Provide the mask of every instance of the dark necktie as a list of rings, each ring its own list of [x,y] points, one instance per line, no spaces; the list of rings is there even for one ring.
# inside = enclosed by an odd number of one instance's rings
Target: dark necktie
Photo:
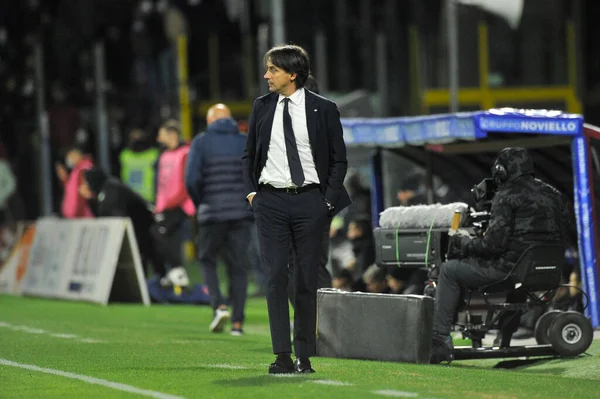
[[[292,182],[298,187],[302,187],[304,182],[305,178],[300,159],[294,133],[293,131],[291,118],[288,106],[289,102],[289,98],[284,98],[283,123],[287,157],[291,175]]]

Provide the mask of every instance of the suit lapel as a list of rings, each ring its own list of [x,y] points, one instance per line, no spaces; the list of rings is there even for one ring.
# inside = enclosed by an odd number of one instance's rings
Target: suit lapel
[[[271,95],[268,103],[266,106],[266,113],[259,133],[262,144],[263,159],[266,159],[267,152],[269,147],[274,116],[275,111],[277,103],[278,95]]]
[[[318,112],[319,112],[315,95],[311,92],[305,88],[305,103],[307,124],[307,128],[309,136],[310,143],[312,148],[315,149],[317,148],[317,122]]]

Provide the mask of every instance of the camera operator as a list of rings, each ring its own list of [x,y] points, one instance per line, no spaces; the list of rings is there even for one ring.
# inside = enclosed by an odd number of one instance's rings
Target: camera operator
[[[431,354],[431,363],[438,363],[452,360],[452,342],[450,331],[461,292],[461,287],[475,288],[494,283],[505,278],[520,256],[529,246],[541,243],[564,244],[566,236],[566,208],[559,192],[551,186],[535,178],[533,161],[525,149],[519,148],[505,148],[499,152],[492,167],[492,175],[497,186],[497,192],[492,200],[489,224],[483,236],[472,237],[454,233],[449,239],[448,261],[442,265],[437,285],[433,329],[433,338]],[[503,333],[511,335],[516,329],[520,315],[514,315],[511,325],[502,328]]]

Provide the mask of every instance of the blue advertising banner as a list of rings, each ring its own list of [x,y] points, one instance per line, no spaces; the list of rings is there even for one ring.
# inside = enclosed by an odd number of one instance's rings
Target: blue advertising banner
[[[485,133],[478,133],[474,117],[478,113],[461,113],[452,115],[436,115],[417,117],[385,118],[381,119],[341,119],[346,144],[353,145],[376,145],[387,146],[420,145],[431,143],[447,143],[459,139],[472,140],[479,137],[484,137]]]
[[[583,119],[582,115],[567,114],[560,111],[538,110],[520,110],[508,108],[485,111],[409,117],[370,119],[365,118],[347,119],[341,119],[346,143],[352,145],[370,145],[393,146],[447,143],[459,140],[471,140],[487,137],[488,133],[498,132],[507,133],[544,134],[574,136],[582,134],[583,128]]]
[[[592,324],[595,328],[600,325],[600,319],[598,297],[598,280],[596,264],[596,255],[595,240],[596,230],[593,222],[589,170],[588,147],[587,139],[584,137],[577,137],[573,139],[572,148],[572,155],[574,179],[574,207],[576,215],[578,238],[578,248],[582,283],[585,291],[588,295],[590,303],[586,310],[586,315],[591,318]]]
[[[553,120],[533,118],[513,117],[503,117],[487,115],[481,115],[476,117],[480,129],[490,132],[503,132],[526,133],[545,134],[568,135],[575,135],[582,129],[582,121],[578,120]]]

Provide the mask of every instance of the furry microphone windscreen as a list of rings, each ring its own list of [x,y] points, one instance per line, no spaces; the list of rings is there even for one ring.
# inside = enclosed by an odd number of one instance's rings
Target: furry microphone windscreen
[[[389,207],[380,214],[380,225],[384,228],[446,228],[450,228],[455,211],[457,211],[464,215],[468,212],[468,207],[467,203],[457,202],[456,203],[444,204],[405,206]],[[460,220],[464,220],[463,216]]]

